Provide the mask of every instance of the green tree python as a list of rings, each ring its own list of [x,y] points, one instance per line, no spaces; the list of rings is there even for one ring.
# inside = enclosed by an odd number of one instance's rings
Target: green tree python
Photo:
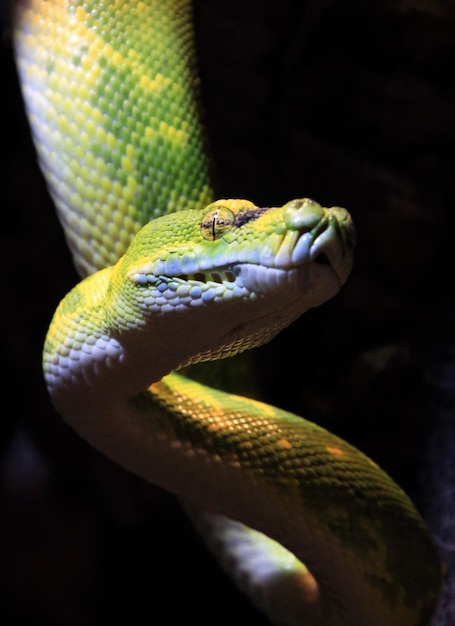
[[[95,447],[128,470],[180,496],[205,540],[237,583],[274,623],[307,626],[422,626],[429,624],[441,586],[441,567],[423,521],[408,497],[375,463],[347,443],[310,422],[259,401],[212,388],[186,376],[181,370],[197,362],[217,361],[265,343],[304,312],[332,298],[346,280],[351,268],[355,235],[349,214],[343,208],[324,208],[308,198],[289,201],[280,207],[258,207],[246,200],[215,200],[200,113],[191,9],[189,0],[21,0],[14,8],[15,45],[24,98],[40,162],[82,281],[63,299],[52,320],[45,343],[43,360],[46,383],[54,406],[70,426]]]

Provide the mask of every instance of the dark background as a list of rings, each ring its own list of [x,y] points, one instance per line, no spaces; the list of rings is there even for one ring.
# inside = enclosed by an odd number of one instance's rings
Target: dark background
[[[454,279],[455,126],[454,121],[455,2],[439,0],[405,0],[370,2],[359,0],[197,0],[196,17],[204,100],[215,157],[219,166],[221,195],[248,198],[266,206],[307,195],[326,205],[345,205],[354,217],[358,235],[355,266],[348,283],[334,300],[307,314],[254,356],[267,401],[310,418],[348,439],[377,461],[407,490],[425,516],[450,572],[438,626],[455,625],[455,583],[450,571],[455,565],[455,318],[451,302]],[[40,354],[45,331],[57,302],[77,280],[36,161],[24,115],[13,62],[6,7],[2,3],[1,93],[2,111],[2,198],[1,245],[3,406],[0,427],[0,622],[8,626],[30,623],[52,626],[90,626],[122,621],[129,624],[231,624],[240,618],[251,626],[266,623],[233,588],[207,554],[171,496],[136,479],[100,456],[68,429],[51,409],[42,380]]]

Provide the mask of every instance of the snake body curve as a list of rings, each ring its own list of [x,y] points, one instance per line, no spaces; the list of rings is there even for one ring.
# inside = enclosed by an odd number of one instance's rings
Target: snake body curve
[[[65,297],[55,313],[44,347],[44,373],[52,401],[64,419],[96,448],[131,471],[185,498],[197,524],[226,568],[274,622],[281,624],[340,626],[422,626],[429,623],[441,584],[441,568],[422,519],[402,490],[368,458],[347,443],[303,419],[260,402],[213,389],[173,371],[194,363],[227,357],[266,342],[305,311],[333,297],[350,273],[354,235],[349,213],[339,208],[326,209],[307,199],[290,201],[281,207],[263,208],[244,200],[215,201],[198,109],[199,96],[194,57],[191,8],[188,0],[86,0],[20,0],[15,8],[15,41],[23,93],[41,165],[58,210],[76,266],[84,280]],[[213,513],[198,512],[193,503]]]

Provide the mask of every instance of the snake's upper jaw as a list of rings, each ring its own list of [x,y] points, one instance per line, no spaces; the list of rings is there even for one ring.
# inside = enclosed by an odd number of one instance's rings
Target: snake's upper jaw
[[[280,208],[270,210],[270,214],[264,213],[261,219],[273,224],[273,231],[261,247],[256,263],[240,265],[239,271],[243,284],[257,294],[275,292],[279,295],[280,301],[285,300],[290,292],[299,297],[303,311],[319,304],[333,296],[347,280],[353,264],[353,252],[356,241],[355,230],[349,213],[341,207],[324,208],[312,200],[306,198],[292,201]],[[311,295],[315,295],[316,303]],[[279,293],[285,289],[285,294]]]
[[[353,252],[356,242],[356,237],[355,230],[350,215],[345,209],[338,207],[334,207],[326,210],[326,216],[320,233],[316,235],[310,247],[309,257],[312,262],[317,265],[328,265],[332,268],[339,280],[340,286],[346,282],[352,268],[353,260]]]

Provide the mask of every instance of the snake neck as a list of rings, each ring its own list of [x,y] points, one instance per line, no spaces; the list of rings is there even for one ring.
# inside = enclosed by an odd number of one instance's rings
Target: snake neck
[[[56,311],[44,346],[44,372],[54,405],[63,415],[83,413],[102,409],[107,401],[121,404],[170,372],[195,363],[229,357],[267,342],[304,312],[332,297],[347,278],[351,269],[354,233],[349,214],[338,207],[327,209],[308,199],[289,201],[281,207],[260,208],[245,200],[221,200],[200,211],[185,211],[164,216],[143,227],[117,264],[85,279],[68,294]]]

